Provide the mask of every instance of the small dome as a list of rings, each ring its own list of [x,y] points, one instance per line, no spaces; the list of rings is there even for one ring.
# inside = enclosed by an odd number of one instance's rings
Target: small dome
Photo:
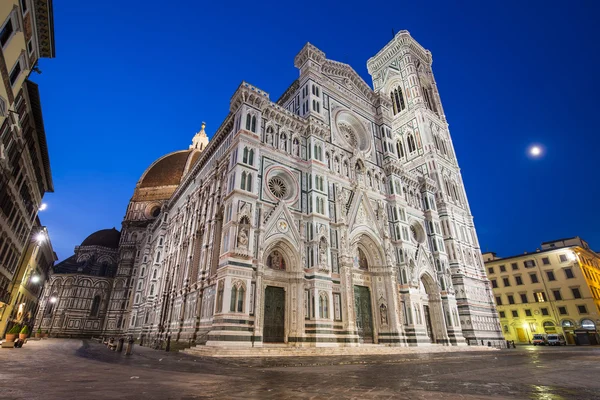
[[[113,228],[111,229],[106,229],[95,232],[88,236],[81,244],[81,246],[98,246],[110,248],[118,248],[120,237],[121,232]]]
[[[168,154],[157,161],[146,171],[140,183],[140,188],[180,185],[179,184],[187,166],[188,157],[193,150],[185,150]]]

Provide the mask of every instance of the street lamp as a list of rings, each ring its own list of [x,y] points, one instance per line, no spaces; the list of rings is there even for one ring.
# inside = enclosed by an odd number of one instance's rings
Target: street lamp
[[[34,283],[38,283],[40,281],[40,277],[37,275],[33,275],[31,278],[31,282]]]
[[[38,243],[42,243],[44,242],[46,238],[44,233],[45,232],[41,231],[40,232],[36,234],[35,239]]]
[[[57,301],[58,300],[57,297],[53,296],[48,299],[53,306],[52,309],[52,316],[49,333],[50,336],[53,327],[53,323],[55,318],[56,312],[55,308],[54,310],[54,305]]]

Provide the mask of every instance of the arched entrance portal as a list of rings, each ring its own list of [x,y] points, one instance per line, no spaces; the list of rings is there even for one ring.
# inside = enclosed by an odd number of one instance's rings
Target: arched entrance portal
[[[444,342],[446,338],[443,320],[443,314],[439,292],[436,290],[437,286],[429,274],[423,274],[420,279],[420,285],[421,299],[423,318],[422,323],[425,325],[427,334],[431,343],[437,343]]]
[[[378,254],[379,247],[367,234],[362,234],[355,243],[354,250],[354,267],[359,273],[360,279],[354,283],[354,307],[356,328],[360,343],[374,343],[375,333],[375,321],[373,320],[372,293],[373,288],[370,281],[367,277],[372,267],[381,265],[382,254]]]
[[[260,324],[260,330],[255,333],[262,337],[263,343],[288,343],[290,337],[297,338],[299,321],[303,321],[304,316],[298,306],[297,302],[290,302],[295,298],[301,298],[304,291],[303,285],[290,282],[290,278],[298,276],[301,270],[297,249],[285,238],[278,238],[267,244],[263,255],[263,262],[261,266],[262,276],[257,282],[256,296],[258,297],[257,304],[262,304],[255,315]]]

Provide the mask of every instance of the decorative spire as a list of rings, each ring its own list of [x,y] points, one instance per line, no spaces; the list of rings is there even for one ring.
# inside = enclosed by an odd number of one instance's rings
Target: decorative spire
[[[208,144],[209,140],[206,134],[205,129],[206,123],[202,121],[201,130],[197,133],[196,133],[192,140],[192,143],[189,148],[191,149],[195,149],[201,151],[205,149]]]

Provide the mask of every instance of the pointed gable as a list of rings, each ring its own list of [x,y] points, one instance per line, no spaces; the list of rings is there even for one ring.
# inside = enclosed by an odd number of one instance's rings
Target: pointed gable
[[[265,245],[271,242],[285,238],[299,251],[301,240],[296,223],[286,203],[281,201],[280,201],[270,215],[264,227],[264,241]]]
[[[378,234],[383,238],[384,233],[380,225],[377,223],[378,219],[369,199],[362,189],[356,189],[352,204],[350,208],[349,217],[349,232],[352,232],[356,228],[360,226],[366,226]]]

